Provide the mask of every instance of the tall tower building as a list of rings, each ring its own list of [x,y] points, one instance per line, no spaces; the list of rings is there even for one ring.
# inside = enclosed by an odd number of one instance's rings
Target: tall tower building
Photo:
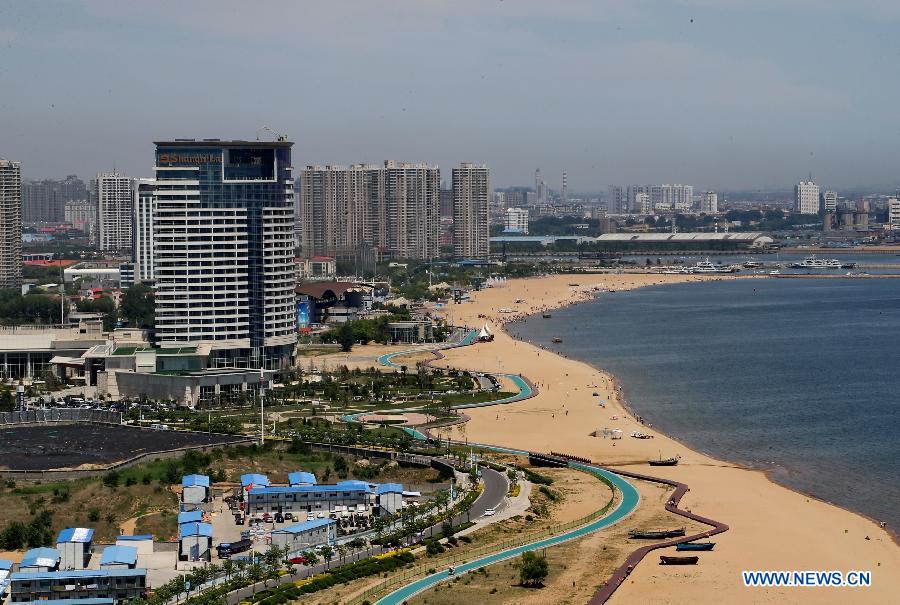
[[[829,190],[824,192],[823,199],[823,208],[825,212],[835,212],[837,208],[837,192]]]
[[[535,170],[535,183],[536,203],[539,205],[545,205],[548,201],[548,193],[546,183],[543,179],[540,168]]]
[[[89,197],[89,193],[83,181],[74,175],[69,175],[63,180],[55,180],[47,179],[39,181],[23,181],[22,208],[23,224],[57,223],[65,222],[65,207],[68,202],[87,201]]]
[[[295,272],[293,260],[294,210],[291,142],[180,140],[156,142],[156,175],[153,270],[156,283],[155,306],[156,339],[162,347],[199,346],[209,347],[211,367],[287,368],[291,363],[296,342],[295,296]]]
[[[133,205],[134,209],[133,258],[136,282],[154,281],[154,220],[156,181],[152,179],[136,179],[133,190],[134,194]]]
[[[452,170],[452,176],[454,196],[454,255],[458,258],[488,259],[490,250],[489,237],[489,214],[490,184],[489,169],[483,165],[478,166],[464,161],[459,167]]]
[[[649,193],[640,192],[635,193],[634,204],[635,206],[634,211],[640,214],[651,214],[653,211]]]
[[[21,169],[20,163],[0,158],[0,288],[20,288],[22,281],[22,255],[21,251],[22,233],[22,192]]]
[[[97,173],[97,177],[93,182],[93,195],[97,205],[98,239],[100,251],[117,252],[132,249],[133,212],[133,198],[132,183],[130,179],[114,171]]]
[[[708,214],[714,214],[718,212],[718,197],[716,193],[712,191],[706,191],[701,195],[700,208],[700,212]]]
[[[807,181],[801,181],[795,186],[794,191],[795,196],[794,203],[794,210],[802,214],[817,214],[819,210],[819,188],[817,184],[811,180]]]
[[[628,210],[628,204],[625,196],[625,192],[624,188],[620,186],[610,185],[608,188],[608,194],[607,211],[611,214],[617,214],[626,213]]]
[[[562,203],[568,203],[568,187],[567,172],[564,170],[562,173],[562,184],[561,199]]]

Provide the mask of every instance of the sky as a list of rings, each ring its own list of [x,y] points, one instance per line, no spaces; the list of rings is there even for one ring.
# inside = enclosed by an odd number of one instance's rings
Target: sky
[[[113,167],[130,176],[152,176],[153,140],[175,138],[272,139],[264,125],[294,141],[293,166],[402,160],[438,164],[449,181],[451,167],[465,160],[489,165],[494,187],[533,184],[537,166],[551,187],[557,188],[566,169],[571,191],[599,191],[614,183],[688,183],[698,188],[733,189],[787,188],[810,174],[825,187],[896,186],[900,153],[900,3],[895,0],[689,0],[658,2],[638,0],[431,0],[292,2],[120,1],[0,0],[0,156],[20,161],[26,178],[58,178],[74,173],[86,178]]]

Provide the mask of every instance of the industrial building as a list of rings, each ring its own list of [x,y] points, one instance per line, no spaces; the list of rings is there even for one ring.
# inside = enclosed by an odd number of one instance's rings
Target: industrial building
[[[179,544],[179,560],[198,561],[210,561],[213,536],[213,532],[212,525],[208,523],[196,522],[179,524],[178,534]]]
[[[194,474],[182,477],[182,494],[181,501],[183,504],[196,505],[207,502],[209,498],[210,478],[205,475]]]
[[[88,566],[92,552],[94,530],[89,528],[65,528],[59,534],[56,541],[56,548],[60,555],[60,561],[59,568],[63,570],[83,569]]]
[[[282,547],[286,546],[292,551],[305,550],[323,544],[334,544],[337,536],[337,521],[330,519],[317,519],[292,525],[272,531],[272,545]]]
[[[102,554],[100,565],[102,569],[135,569],[137,565],[138,551],[136,547],[130,546],[120,546],[116,545],[106,547]]]
[[[120,604],[135,598],[145,598],[147,590],[146,569],[134,569],[87,569],[63,571],[33,572],[17,572],[10,575],[10,602],[15,603],[64,599],[112,599]],[[78,600],[79,604],[89,602]]]
[[[672,244],[678,244],[681,248],[685,244],[694,245],[698,248],[713,246],[717,244],[731,244],[736,247],[749,248],[765,248],[773,243],[773,238],[759,232],[730,232],[728,233],[609,233],[598,236],[595,241],[600,244],[610,244],[633,247],[644,246],[656,246],[665,247]]]
[[[154,548],[153,536],[149,534],[144,534],[142,535],[119,535],[116,539],[116,546],[124,546],[137,549],[136,550],[139,555],[153,554]]]

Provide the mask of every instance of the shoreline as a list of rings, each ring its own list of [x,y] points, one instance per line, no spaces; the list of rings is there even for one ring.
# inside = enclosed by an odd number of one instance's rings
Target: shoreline
[[[900,589],[900,550],[893,535],[880,529],[869,517],[773,481],[766,471],[734,464],[697,451],[655,428],[633,423],[634,412],[625,412],[624,386],[616,377],[594,366],[510,336],[506,323],[588,300],[601,290],[609,293],[652,285],[729,279],[733,277],[704,276],[572,274],[513,280],[505,287],[476,292],[471,303],[453,305],[451,313],[475,328],[486,322],[498,327],[495,341],[470,348],[469,352],[448,351],[444,363],[455,366],[460,362],[489,371],[511,372],[530,377],[541,390],[535,398],[503,409],[493,408],[470,410],[469,439],[527,449],[564,451],[588,457],[613,468],[627,464],[629,468],[656,456],[658,446],[681,450],[683,465],[655,469],[657,475],[692,485],[685,504],[700,514],[727,522],[733,529],[720,537],[724,550],[704,559],[706,566],[676,575],[646,562],[636,568],[629,581],[612,600],[669,603],[708,598],[711,590],[726,592],[728,601],[753,603],[763,596],[794,603],[800,594],[788,588],[756,590],[737,585],[741,569],[866,569],[868,564],[878,577],[879,590],[870,589],[875,603]],[[620,412],[637,427],[658,437],[652,444],[606,440],[585,435],[597,421],[596,399],[585,399],[584,381],[590,390],[605,391],[608,403],[601,413]],[[825,602],[844,602],[847,596],[841,589],[813,593],[803,590],[804,596],[822,597]],[[537,301],[513,312],[498,316],[497,309],[524,304],[529,297]],[[559,398],[560,387],[567,389],[564,400]],[[552,422],[562,426],[557,430],[548,429]],[[532,290],[550,288],[536,296]]]

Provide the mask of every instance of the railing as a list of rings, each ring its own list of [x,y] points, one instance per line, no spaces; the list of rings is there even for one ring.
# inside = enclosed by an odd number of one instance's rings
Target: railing
[[[406,570],[366,590],[347,602],[347,605],[360,605],[364,601],[368,600],[394,586],[405,583],[409,580],[429,575],[439,568],[448,566],[455,563],[462,563],[488,555],[495,554],[542,540],[588,524],[605,515],[615,502],[615,496],[603,508],[578,519],[518,538],[481,547],[461,553],[433,560]]]

